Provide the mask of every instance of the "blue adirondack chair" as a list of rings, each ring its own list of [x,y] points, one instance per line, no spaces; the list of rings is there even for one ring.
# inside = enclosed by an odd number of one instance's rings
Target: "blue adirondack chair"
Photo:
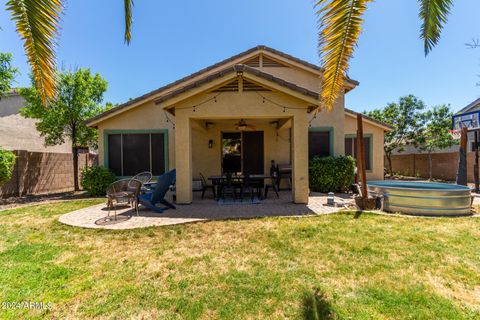
[[[148,194],[144,194],[139,197],[139,202],[146,207],[151,210],[160,213],[168,209],[176,209],[176,207],[164,198],[170,187],[170,186],[174,184],[176,179],[176,170],[174,169],[160,176],[159,177],[155,188],[153,192]],[[163,207],[158,207],[157,204],[163,205]]]

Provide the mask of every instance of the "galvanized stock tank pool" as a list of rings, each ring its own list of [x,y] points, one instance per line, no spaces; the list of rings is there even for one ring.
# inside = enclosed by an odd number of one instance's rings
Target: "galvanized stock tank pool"
[[[384,196],[384,204],[383,209],[388,212],[397,212],[415,215],[442,216],[450,216],[471,215],[471,191],[469,187],[458,185],[443,183],[436,183],[405,181],[371,181],[367,182],[368,190]]]

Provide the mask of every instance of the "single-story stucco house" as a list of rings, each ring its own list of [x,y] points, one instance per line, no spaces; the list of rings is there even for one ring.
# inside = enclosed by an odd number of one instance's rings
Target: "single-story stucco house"
[[[333,111],[322,110],[319,100],[322,70],[318,66],[265,46],[257,46],[130,101],[88,120],[86,124],[99,130],[99,163],[111,169],[119,176],[130,176],[147,169],[156,175],[173,168],[177,169],[176,200],[180,205],[192,203],[192,180],[199,177],[201,172],[204,176],[218,175],[227,169],[247,173],[263,174],[268,172],[272,160],[279,164],[292,164],[292,200],[296,203],[307,203],[309,194],[308,162],[315,155],[328,156],[355,155],[356,112],[346,109],[344,105],[344,95],[355,88],[360,83],[347,79],[344,91],[335,104]],[[384,132],[391,129],[385,124],[365,117],[364,126],[368,179],[383,179],[384,165],[383,148]]]
[[[71,153],[72,151],[69,141],[60,145],[50,146],[45,146],[45,140],[36,129],[37,120],[23,117],[20,113],[20,109],[25,107],[25,100],[17,91],[13,91],[0,98],[0,148],[8,150],[24,150],[32,152],[65,153]]]

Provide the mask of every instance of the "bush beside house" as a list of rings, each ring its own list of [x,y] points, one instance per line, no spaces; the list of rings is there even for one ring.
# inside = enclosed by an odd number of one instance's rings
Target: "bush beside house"
[[[9,181],[11,179],[14,168],[16,157],[14,153],[10,151],[0,149],[0,186],[5,183]]]
[[[316,157],[310,161],[309,169],[310,185],[310,189],[315,192],[345,192],[349,190],[354,180],[355,160],[349,156],[342,156],[338,157]]]
[[[82,188],[88,192],[92,196],[98,196],[105,195],[107,187],[116,180],[115,176],[109,169],[102,167],[94,166],[85,168],[81,173],[81,182]]]

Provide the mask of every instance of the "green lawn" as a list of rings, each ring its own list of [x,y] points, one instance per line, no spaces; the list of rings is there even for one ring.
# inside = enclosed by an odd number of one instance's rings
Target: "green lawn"
[[[51,310],[1,307],[0,318],[81,318],[210,319],[313,318],[315,307],[328,318],[339,319],[480,319],[480,218],[427,219],[350,213],[304,218],[274,218],[253,220],[213,222],[127,231],[90,230],[65,226],[56,221],[60,214],[97,203],[103,200],[84,200],[28,207],[0,212],[0,302],[20,302],[27,301],[51,303]]]

